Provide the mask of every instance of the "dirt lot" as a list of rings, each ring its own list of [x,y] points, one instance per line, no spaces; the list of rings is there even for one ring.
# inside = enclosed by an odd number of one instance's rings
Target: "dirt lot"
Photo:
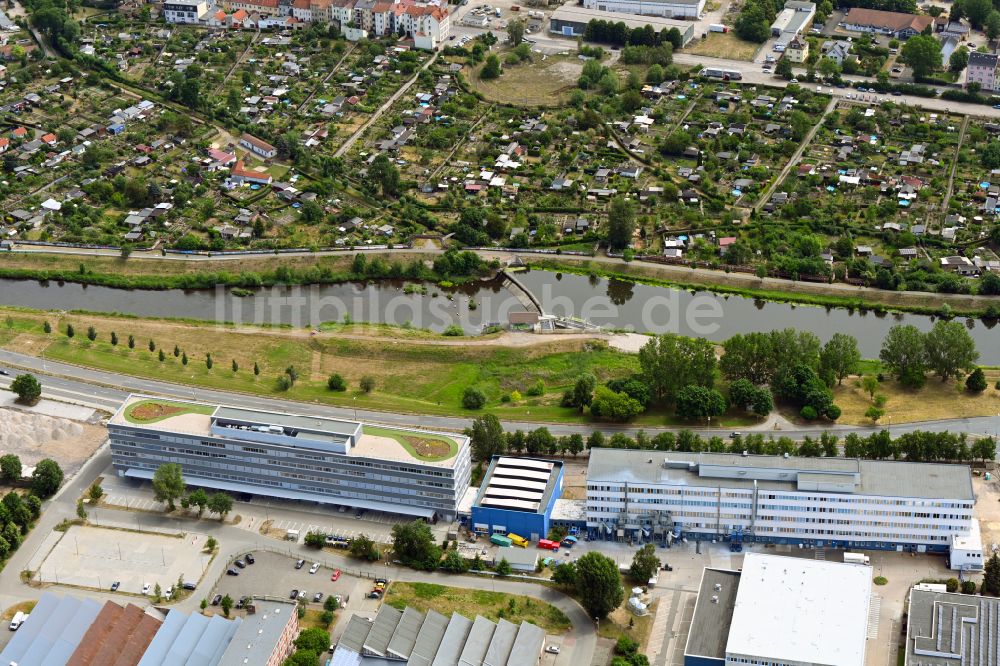
[[[989,551],[993,544],[1000,544],[1000,488],[995,473],[991,473],[991,481],[985,481],[983,477],[973,477],[973,488],[977,498],[974,511],[975,517],[980,521],[980,525],[984,547]]]
[[[737,60],[751,61],[760,45],[740,39],[732,32],[727,33],[711,33],[703,40],[693,40],[689,46],[684,49],[685,53]]]
[[[76,472],[107,437],[107,430],[101,426],[14,409],[0,408],[0,452],[18,454],[24,467],[32,466],[44,458],[53,458],[68,477]]]
[[[534,54],[534,62],[504,67],[504,74],[497,79],[487,80],[480,79],[477,73],[469,75],[469,81],[474,89],[489,100],[507,103],[515,102],[527,106],[550,106],[560,103],[576,86],[576,82],[582,71],[582,63],[567,56],[547,56],[543,61],[541,55]]]

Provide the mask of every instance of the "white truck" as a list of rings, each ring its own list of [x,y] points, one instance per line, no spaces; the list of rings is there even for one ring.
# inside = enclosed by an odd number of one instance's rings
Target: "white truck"
[[[709,25],[709,31],[717,33],[726,33],[730,30],[727,25],[717,23],[713,23]]]
[[[9,626],[10,631],[16,631],[23,623],[26,617],[25,613],[19,610],[13,617]]]
[[[870,565],[870,559],[866,554],[859,553],[844,552],[844,562],[848,563],[866,565]]]

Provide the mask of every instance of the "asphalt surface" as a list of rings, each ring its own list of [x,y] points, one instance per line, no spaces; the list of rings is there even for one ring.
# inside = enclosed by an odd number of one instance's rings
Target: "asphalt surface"
[[[127,376],[57,362],[0,349],[0,366],[9,370],[11,376],[0,376],[0,387],[6,387],[18,369],[30,371],[38,376],[42,384],[44,396],[101,407],[113,413],[130,393],[137,393],[223,404],[262,410],[277,410],[301,414],[353,419],[395,425],[418,426],[430,429],[458,431],[470,426],[472,418],[402,414],[340,407],[213,390]],[[663,431],[696,430],[702,435],[728,437],[734,431],[730,428],[693,428],[619,425],[609,424],[550,424],[539,422],[506,421],[503,426],[508,430],[531,430],[545,424],[554,435],[582,434],[586,436],[597,429],[607,434],[622,433],[633,435],[641,429],[650,436]],[[1000,429],[1000,407],[996,416],[978,417],[916,422],[889,426],[892,435],[920,430],[965,432],[976,435],[996,435]],[[832,432],[842,437],[849,433],[868,434],[882,430],[884,426],[875,427],[838,425],[802,427],[788,424],[776,429],[763,426],[743,428],[744,432],[761,431],[800,439],[806,436],[817,437],[824,432]]]

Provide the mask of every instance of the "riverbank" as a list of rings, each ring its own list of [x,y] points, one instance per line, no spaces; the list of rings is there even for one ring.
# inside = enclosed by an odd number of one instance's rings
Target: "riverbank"
[[[1000,315],[1000,299],[986,296],[905,291],[895,292],[836,283],[821,283],[799,282],[774,278],[760,278],[754,275],[642,262],[630,262],[608,257],[577,258],[573,257],[532,256],[525,261],[532,268],[639,282],[649,285],[734,295],[774,302],[814,305],[823,307],[882,312],[896,311],[933,316],[945,315],[952,316],[985,317],[992,306],[994,314]],[[483,252],[483,256],[496,257],[495,253]]]
[[[611,347],[609,337],[582,333],[544,336],[504,333],[472,338],[454,338],[414,329],[358,324],[331,324],[322,331],[276,327],[231,326],[163,319],[145,319],[81,313],[48,313],[0,307],[0,347],[33,356],[121,374],[191,386],[367,410],[424,415],[470,417],[489,411],[503,420],[558,424],[593,423],[587,416],[558,405],[564,391],[571,388],[580,374],[591,372],[601,382],[634,374],[639,368],[637,356]],[[991,388],[978,396],[969,396],[955,381],[944,385],[931,379],[923,390],[912,392],[886,383],[887,415],[897,424],[928,419],[995,415],[1000,394],[991,387],[1000,373],[989,372]],[[844,411],[840,424],[870,425],[864,414],[869,401],[851,377],[834,394]],[[644,413],[627,425],[634,427],[692,427],[659,409]],[[473,385],[487,395],[487,409],[480,411],[465,410],[461,404],[463,391]],[[765,427],[756,419],[731,413],[712,425],[752,430]],[[348,390],[331,391],[326,383],[333,373],[342,375]],[[292,367],[297,380],[286,390],[278,381]],[[634,349],[642,336],[622,337],[622,348]],[[373,379],[375,387],[370,393],[360,389],[362,377]],[[529,395],[540,381],[541,395]],[[73,326],[74,337],[66,337],[68,324]],[[89,327],[94,327],[94,341],[88,340]],[[43,332],[47,321],[53,332]]]

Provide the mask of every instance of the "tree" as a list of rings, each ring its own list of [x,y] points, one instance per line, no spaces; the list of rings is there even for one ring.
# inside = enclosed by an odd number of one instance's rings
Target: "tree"
[[[361,377],[359,384],[360,388],[363,393],[370,393],[374,390],[376,386],[376,382],[375,378],[369,375]]]
[[[524,38],[525,28],[524,22],[520,19],[515,18],[509,21],[507,25],[507,33],[512,47],[516,47],[521,44]]]
[[[41,395],[41,383],[31,374],[23,374],[17,376],[12,382],[10,386],[10,390],[17,395],[17,401],[23,404],[33,404],[37,402]]]
[[[47,458],[40,461],[36,466],[31,477],[31,489],[34,494],[43,499],[45,499],[55,494],[62,482],[64,477],[63,472],[58,464],[52,459]]]
[[[977,367],[967,378],[965,384],[967,390],[971,392],[980,393],[986,390],[988,384],[982,369]],[[0,459],[0,465],[2,465],[2,459]]]
[[[319,660],[320,652],[313,650],[297,650],[283,662],[283,666],[315,666]]]
[[[175,501],[184,495],[185,489],[185,483],[183,478],[181,465],[168,463],[159,466],[154,473],[152,484],[156,501],[167,503],[167,510],[172,512],[176,508]]]
[[[469,437],[475,459],[481,461],[490,460],[492,456],[504,453],[506,449],[506,437],[502,426],[498,418],[492,414],[486,414],[475,419],[467,433]]]
[[[75,330],[72,324],[67,324],[66,329],[66,334],[67,338],[73,338],[75,335]]]
[[[853,336],[841,333],[835,333],[822,349],[820,357],[821,368],[829,372],[838,380],[838,384],[842,383],[843,378],[855,373],[861,360],[861,356],[856,339]]]
[[[333,595],[329,595],[331,596],[327,596],[324,602],[324,610],[331,612],[335,611],[339,608],[339,604],[336,597]]]
[[[766,42],[771,33],[770,28],[771,18],[759,4],[754,2],[747,2],[737,18],[734,26],[736,34],[744,40],[760,43]]]
[[[582,411],[584,407],[588,406],[592,403],[593,397],[593,392],[596,385],[596,379],[591,373],[586,373],[579,376],[572,391],[572,406],[576,407]]]
[[[212,513],[219,514],[220,520],[224,520],[226,516],[233,508],[233,500],[231,496],[223,492],[215,492],[208,498],[207,509]]]
[[[989,0],[965,0],[961,4],[962,11],[973,27],[978,28],[984,25],[993,9],[993,3]],[[952,20],[958,20],[954,18],[954,12],[952,12]]]
[[[627,421],[643,412],[645,408],[639,401],[624,393],[616,392],[606,387],[602,386],[596,388],[590,408],[592,416],[609,421],[622,422]]]
[[[22,475],[22,465],[18,456],[14,454],[6,454],[0,457],[0,478],[5,483],[9,484],[20,480]]]
[[[973,369],[979,357],[974,341],[965,326],[961,322],[938,320],[924,338],[924,344],[927,366],[944,381]]]
[[[907,40],[900,51],[900,60],[911,67],[917,79],[923,78],[933,71],[941,67],[942,63],[941,44],[931,35],[917,35]]]
[[[880,385],[876,375],[864,375],[861,380],[861,386],[863,390],[869,394],[871,400],[874,400],[876,391],[877,391]]]
[[[437,566],[441,556],[441,550],[435,542],[429,526],[424,522],[416,520],[409,523],[397,524],[392,528],[393,551],[396,556],[403,564],[417,569],[434,570]]]
[[[211,355],[210,353],[206,355],[206,361],[205,361],[207,369],[211,370],[213,366],[213,360]]]
[[[238,372],[239,368],[238,362],[234,359],[233,359],[231,363],[231,369],[234,374]]]
[[[675,400],[676,413],[679,418],[690,420],[704,420],[713,416],[717,417],[725,413],[727,406],[725,398],[719,391],[701,386],[690,385],[683,388],[677,393]]]
[[[794,73],[791,61],[786,57],[782,57],[778,62],[775,68],[775,75],[788,80],[794,78]]]
[[[969,58],[969,52],[967,48],[962,46],[952,52],[952,53],[949,59],[949,68],[955,72],[959,72],[963,70],[967,67]],[[1000,14],[997,14],[998,19],[1000,19]]]
[[[1000,596],[1000,559],[995,552],[985,565],[984,579],[981,588],[981,593],[993,596]]]
[[[43,332],[47,334],[51,333],[52,329],[51,325],[48,321],[44,321],[43,324]]]
[[[379,551],[374,541],[365,535],[359,535],[351,540],[348,550],[352,556],[371,561],[375,561],[379,559]]]
[[[187,498],[189,505],[197,507],[198,511],[198,518],[202,517],[204,511],[208,505],[209,497],[203,489],[199,488],[191,493]]]
[[[497,79],[502,73],[499,57],[495,54],[490,54],[486,59],[485,63],[480,73],[480,78],[484,80]]]
[[[664,334],[650,339],[639,351],[639,361],[641,376],[650,389],[654,397],[659,400],[673,400],[678,392],[684,387],[691,385],[709,387],[713,385],[717,362],[713,344],[704,338],[691,338],[674,334]]]
[[[327,386],[329,390],[342,392],[347,390],[347,384],[343,377],[339,373],[334,373],[328,377]]]
[[[556,565],[553,570],[551,578],[553,583],[569,588],[575,587],[576,583],[576,567],[574,562],[564,562]]]
[[[748,379],[738,379],[730,384],[729,391],[729,403],[733,406],[748,411],[759,416],[765,416],[773,410],[773,399],[769,390],[765,388],[754,386]]]
[[[135,348],[135,339],[134,335],[129,334],[127,344],[130,350]]]
[[[86,521],[88,514],[82,499],[77,500],[76,515],[81,521]]]
[[[914,325],[899,325],[891,327],[884,340],[879,356],[888,369],[904,386],[915,388],[923,385],[927,362],[924,336]]]
[[[595,551],[591,551],[580,557],[576,563],[576,581],[581,603],[587,611],[590,617],[603,618],[620,606],[624,599],[624,590],[621,584],[618,568],[614,560]]]
[[[873,425],[875,423],[884,416],[884,409],[871,405],[865,412],[864,416],[872,421]]]
[[[474,410],[481,409],[486,403],[487,399],[485,395],[482,391],[475,387],[470,386],[465,389],[462,398],[462,404],[465,409]]]
[[[451,573],[464,573],[469,568],[465,559],[457,550],[449,550],[445,555],[441,565],[442,569]]]
[[[148,343],[148,348],[150,352],[152,352],[156,350],[156,346],[155,341],[151,339]]]
[[[214,537],[210,536],[206,540],[205,545],[205,549],[208,553],[212,553],[218,545],[217,541]]]
[[[97,336],[97,332],[95,326],[89,326],[87,330],[87,336],[88,340],[92,342],[96,340]]]
[[[97,502],[103,497],[104,493],[103,489],[96,480],[91,484],[88,490],[88,496],[92,502]]]
[[[1000,12],[995,11],[991,11],[987,16],[984,30],[988,39],[994,42],[1000,35]]]
[[[529,454],[537,454],[549,452],[555,450],[556,441],[555,438],[546,427],[540,427],[528,433],[525,439],[526,448]]]
[[[181,358],[182,366],[186,366],[187,365],[189,360],[185,350],[184,352],[182,352]]]
[[[611,251],[620,251],[630,246],[635,226],[635,215],[633,203],[628,199],[621,197],[616,197],[611,201],[608,211],[608,222],[607,242]]]
[[[497,576],[504,577],[511,575],[513,571],[511,566],[506,558],[502,558],[496,565],[494,570]]]
[[[368,176],[371,181],[379,185],[381,192],[384,197],[394,197],[398,195],[400,191],[401,185],[400,175],[397,167],[390,161],[386,155],[380,154],[372,163],[368,170]]]
[[[324,547],[326,538],[324,533],[316,531],[308,531],[305,536],[303,541],[306,546],[320,549]]]
[[[646,584],[656,573],[659,569],[661,564],[656,553],[656,549],[654,544],[644,544],[635,554],[629,572],[630,578],[640,584]]]
[[[234,603],[232,598],[227,594],[222,598],[220,603],[225,617],[229,617],[232,608]]]

